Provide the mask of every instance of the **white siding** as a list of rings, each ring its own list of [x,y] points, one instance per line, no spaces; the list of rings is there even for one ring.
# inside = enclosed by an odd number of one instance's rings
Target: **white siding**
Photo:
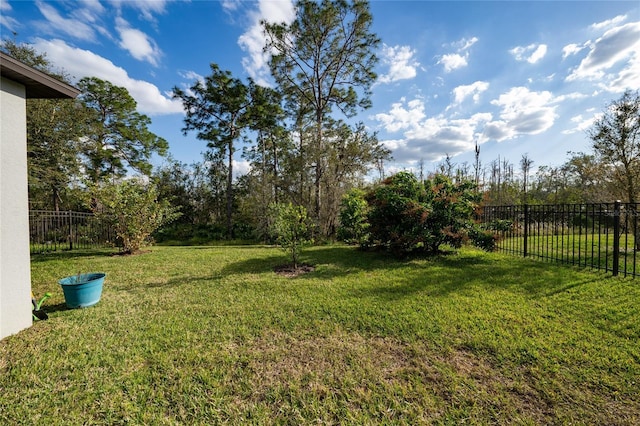
[[[32,325],[30,294],[31,290],[29,240],[26,131],[26,114],[25,87],[13,81],[0,77],[0,339],[17,332]]]

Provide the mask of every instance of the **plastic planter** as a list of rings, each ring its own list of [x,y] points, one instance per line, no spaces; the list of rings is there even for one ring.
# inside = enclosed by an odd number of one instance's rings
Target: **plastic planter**
[[[75,275],[61,279],[59,282],[63,290],[66,305],[70,308],[82,308],[95,305],[100,300],[104,281],[106,273],[86,273],[88,274]]]

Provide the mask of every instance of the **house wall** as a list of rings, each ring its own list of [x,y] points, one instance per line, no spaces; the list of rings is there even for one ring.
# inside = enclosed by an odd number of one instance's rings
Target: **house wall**
[[[26,130],[26,95],[24,86],[13,81],[0,77],[0,339],[17,332],[32,325],[30,294],[31,294],[29,241]]]

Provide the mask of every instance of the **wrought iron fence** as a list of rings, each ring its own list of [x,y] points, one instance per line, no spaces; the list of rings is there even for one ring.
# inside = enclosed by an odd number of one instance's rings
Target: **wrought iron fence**
[[[640,204],[615,202],[610,203],[555,205],[484,206],[478,215],[479,221],[498,235],[497,250],[505,253],[603,270],[614,275],[635,276],[640,275],[640,269],[638,252],[640,248],[640,229],[638,219]]]
[[[30,210],[29,215],[30,241],[31,254],[53,251],[94,248],[109,246],[115,241],[115,234],[112,228],[95,218],[93,214],[73,211],[58,211]]]

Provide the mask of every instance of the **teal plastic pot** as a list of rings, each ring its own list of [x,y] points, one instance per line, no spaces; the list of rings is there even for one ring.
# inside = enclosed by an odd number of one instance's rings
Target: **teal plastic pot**
[[[61,279],[59,282],[63,290],[66,305],[70,308],[82,308],[92,306],[98,303],[101,297],[103,285],[106,273],[89,273],[87,274],[75,275]]]

